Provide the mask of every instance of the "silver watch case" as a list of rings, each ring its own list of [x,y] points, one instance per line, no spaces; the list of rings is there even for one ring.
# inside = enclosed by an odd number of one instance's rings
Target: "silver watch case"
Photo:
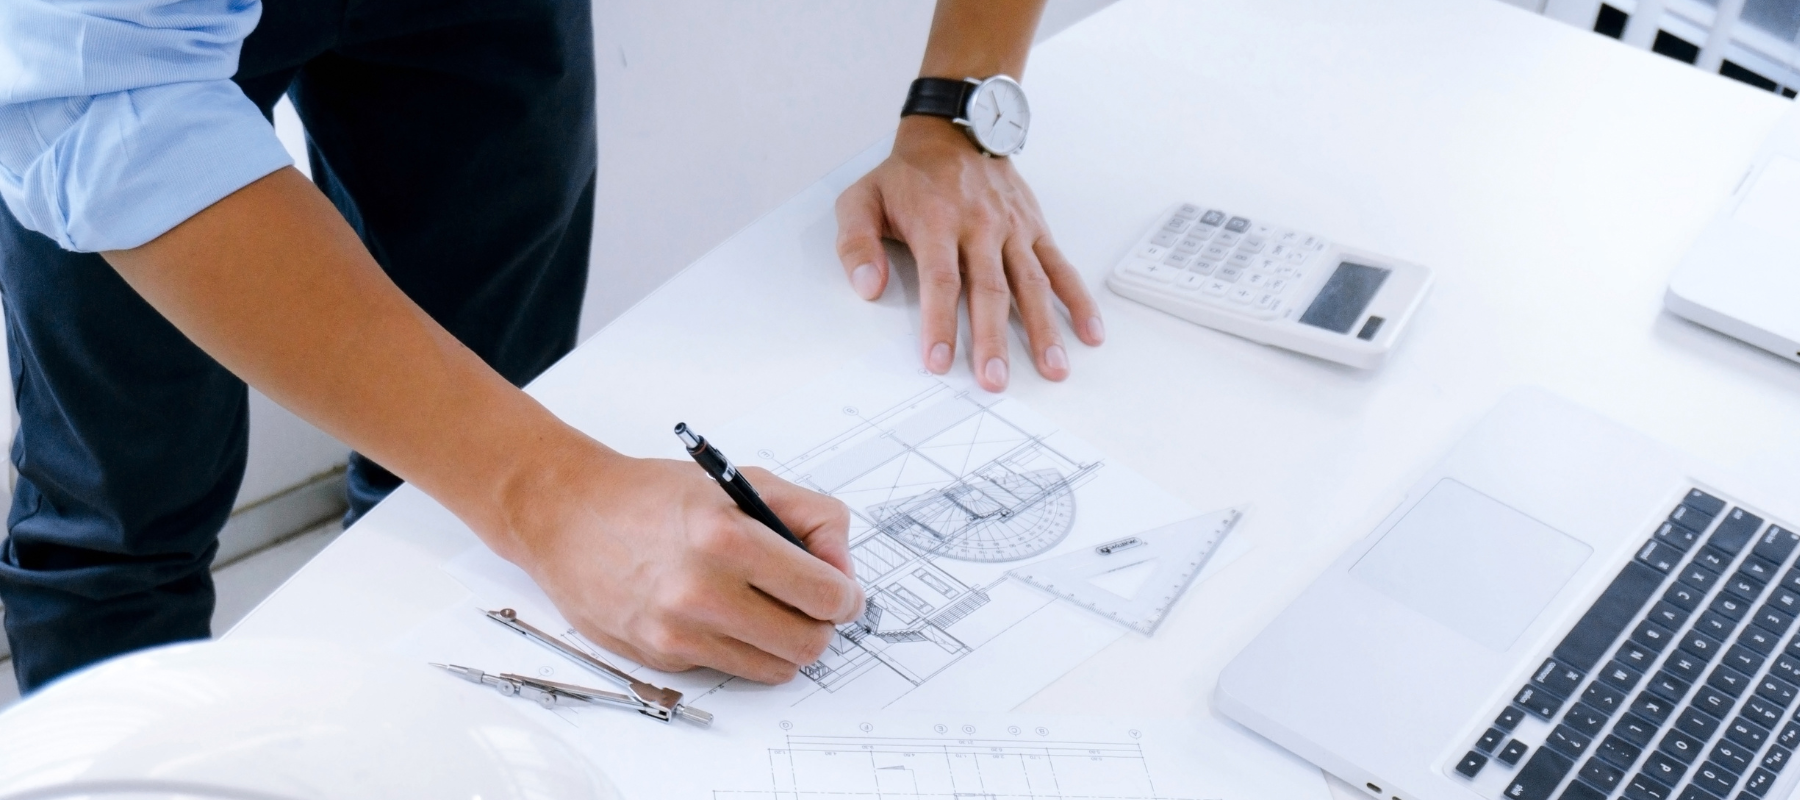
[[[996,75],[985,79],[965,78],[975,87],[969,94],[961,116],[951,121],[960,127],[981,152],[992,157],[1007,157],[1023,151],[1030,123],[1030,110],[1022,85],[1007,75]]]

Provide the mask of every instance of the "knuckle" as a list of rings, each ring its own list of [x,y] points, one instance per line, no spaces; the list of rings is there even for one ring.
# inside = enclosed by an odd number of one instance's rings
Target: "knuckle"
[[[680,663],[686,661],[690,642],[689,637],[676,626],[665,622],[656,622],[647,625],[640,634],[641,644],[649,657],[665,663]]]
[[[1011,281],[1016,290],[1023,292],[1042,293],[1048,291],[1051,282],[1041,269],[1019,269],[1012,277]]]
[[[710,556],[727,558],[735,554],[741,544],[741,534],[729,515],[722,511],[708,516],[696,530],[693,539],[693,546],[702,553]]]
[[[921,271],[920,282],[931,289],[948,293],[960,291],[962,283],[961,277],[954,269],[933,269]]]

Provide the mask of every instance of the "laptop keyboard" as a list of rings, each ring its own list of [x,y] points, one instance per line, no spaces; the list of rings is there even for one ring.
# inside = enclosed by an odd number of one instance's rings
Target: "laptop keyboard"
[[[1505,800],[1600,800],[1758,800],[1764,797],[1800,744],[1800,714],[1793,714],[1800,685],[1800,637],[1789,638],[1800,606],[1800,571],[1793,562],[1800,536],[1697,488],[1688,493],[1456,764],[1454,773],[1489,786],[1484,770],[1508,771],[1500,793]]]

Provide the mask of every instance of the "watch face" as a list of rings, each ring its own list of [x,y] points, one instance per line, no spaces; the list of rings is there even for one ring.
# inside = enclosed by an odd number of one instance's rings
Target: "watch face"
[[[1022,88],[1009,77],[997,76],[983,82],[971,96],[966,112],[971,134],[982,148],[995,155],[1004,156],[1017,152],[1024,144],[1030,121],[1030,111]]]

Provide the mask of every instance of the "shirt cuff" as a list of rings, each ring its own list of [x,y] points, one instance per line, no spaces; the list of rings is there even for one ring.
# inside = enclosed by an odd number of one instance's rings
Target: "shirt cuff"
[[[95,96],[83,113],[58,134],[32,123],[49,140],[47,148],[16,175],[0,175],[0,193],[23,225],[52,238],[66,250],[89,252],[132,248],[149,242],[222,198],[292,162],[270,124],[235,84],[226,79],[161,85]],[[31,104],[9,110],[29,113]]]

